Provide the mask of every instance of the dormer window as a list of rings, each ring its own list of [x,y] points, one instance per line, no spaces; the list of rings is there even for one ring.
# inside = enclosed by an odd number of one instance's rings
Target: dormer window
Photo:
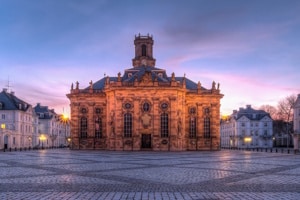
[[[21,111],[22,107],[22,104],[19,104],[19,108]]]
[[[162,73],[158,73],[158,77],[162,78],[163,76],[163,74]]]
[[[132,77],[132,73],[128,73],[128,78]]]

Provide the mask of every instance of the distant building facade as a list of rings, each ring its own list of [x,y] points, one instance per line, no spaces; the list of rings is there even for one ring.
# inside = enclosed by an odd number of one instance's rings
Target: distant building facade
[[[240,108],[238,111],[234,110],[232,114],[227,118],[221,120],[221,147],[228,148],[269,148],[273,146],[273,128],[272,121],[273,121],[268,113],[262,110],[256,110],[251,107],[251,105],[247,105],[246,108]]]
[[[19,148],[30,148],[38,144],[38,119],[35,114],[34,110],[31,105],[27,103],[19,98],[15,96],[14,92],[10,92],[9,93],[7,89],[3,89],[3,90],[0,94],[0,149]]]
[[[105,77],[94,83],[91,80],[89,88],[79,89],[78,81],[74,87],[72,83],[70,94],[66,94],[70,101],[71,113],[71,136],[73,149],[95,149],[118,150],[133,150],[174,151],[197,150],[216,150],[220,149],[220,125],[219,121],[220,111],[220,100],[223,96],[220,92],[219,85],[213,82],[210,89],[203,88],[200,82],[196,83],[185,77],[176,77],[174,73],[168,77],[166,71],[155,67],[155,60],[153,56],[153,40],[151,36],[139,36],[135,37],[134,43],[135,47],[135,56],[132,60],[133,68],[125,69],[122,76],[120,72],[116,77]]]
[[[55,147],[64,146],[68,145],[68,139],[70,136],[70,128],[68,119],[64,119],[64,116],[55,112],[54,109],[49,109],[48,106],[42,106],[39,102],[34,108],[35,112],[38,117],[39,121],[38,126],[38,132],[40,136],[39,142],[40,146],[47,147]]]

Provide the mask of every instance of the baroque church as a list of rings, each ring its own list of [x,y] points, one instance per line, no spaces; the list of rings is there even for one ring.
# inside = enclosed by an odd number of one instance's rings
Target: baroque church
[[[220,101],[223,96],[220,92],[219,84],[212,82],[211,88],[204,88],[200,82],[196,83],[184,76],[179,78],[173,73],[169,77],[164,69],[156,68],[153,53],[153,37],[148,35],[147,36],[137,35],[134,40],[135,50],[135,56],[132,60],[133,67],[129,69],[125,69],[123,74],[118,73],[116,77],[111,77],[107,76],[95,82],[90,82],[87,88],[80,89],[77,81],[74,87],[72,83],[70,94],[66,94],[70,101],[71,115],[71,149],[90,149],[128,151],[150,150],[155,151],[175,151],[198,150],[220,150]]]

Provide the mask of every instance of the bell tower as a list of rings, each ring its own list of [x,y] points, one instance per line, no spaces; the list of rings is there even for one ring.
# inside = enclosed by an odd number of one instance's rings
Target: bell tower
[[[145,66],[149,66],[154,67],[155,65],[155,60],[153,57],[153,44],[154,42],[152,36],[149,36],[149,34],[146,36],[141,36],[140,34],[137,36],[135,36],[134,44],[135,46],[135,58],[132,59],[132,63],[133,67]]]

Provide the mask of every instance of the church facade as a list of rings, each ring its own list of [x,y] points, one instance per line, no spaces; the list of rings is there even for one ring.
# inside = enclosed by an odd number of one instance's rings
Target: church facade
[[[66,94],[70,101],[71,115],[71,149],[91,149],[137,151],[142,150],[165,151],[208,150],[220,150],[220,101],[223,96],[220,92],[219,85],[213,82],[210,89],[203,88],[200,82],[196,83],[192,81],[184,76],[178,77],[173,73],[169,77],[164,69],[155,68],[155,60],[153,57],[153,46],[154,42],[152,36],[145,36],[137,35],[134,40],[135,50],[135,56],[132,60],[133,67],[125,70],[123,74],[118,73],[116,77],[111,77],[107,76],[94,83],[91,81],[89,87],[80,89],[77,81],[74,87],[72,83],[70,94]]]

